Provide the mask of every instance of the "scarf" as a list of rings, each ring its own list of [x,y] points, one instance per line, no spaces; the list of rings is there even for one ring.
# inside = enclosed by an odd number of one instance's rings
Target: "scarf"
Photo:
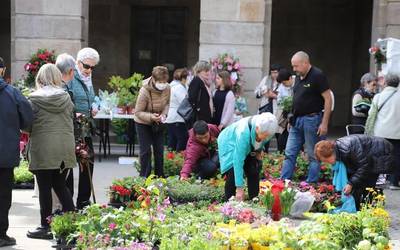
[[[84,76],[80,71],[77,65],[75,65],[75,67],[80,77],[80,78],[85,84],[88,88],[88,89],[93,86],[92,81],[92,74],[91,74],[88,76]]]
[[[206,78],[204,78],[199,75],[199,78],[203,81],[209,95],[209,103],[211,115],[212,118],[214,114],[213,96],[212,98],[211,87],[210,80]]]

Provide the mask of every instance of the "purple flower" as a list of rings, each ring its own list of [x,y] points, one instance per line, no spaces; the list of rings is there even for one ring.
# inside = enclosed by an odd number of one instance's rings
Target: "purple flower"
[[[164,222],[166,217],[166,215],[162,213],[161,212],[158,216],[158,219],[162,222]]]
[[[219,64],[218,67],[219,70],[223,69],[223,65]]]

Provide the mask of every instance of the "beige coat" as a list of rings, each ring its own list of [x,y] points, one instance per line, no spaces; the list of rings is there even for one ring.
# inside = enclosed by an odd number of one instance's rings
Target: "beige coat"
[[[148,125],[152,125],[151,114],[155,113],[167,116],[169,108],[170,92],[170,87],[168,86],[165,90],[161,91],[154,88],[153,82],[154,82],[152,78],[148,78],[143,81],[143,85],[141,88],[136,102],[135,109],[134,119],[136,123]]]

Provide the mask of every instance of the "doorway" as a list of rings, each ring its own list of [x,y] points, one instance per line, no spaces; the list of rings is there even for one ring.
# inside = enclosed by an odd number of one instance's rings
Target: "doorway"
[[[369,71],[369,55],[368,50],[371,40],[371,33],[373,0],[333,0],[329,1],[311,0],[274,0],[272,10],[271,43],[271,52],[270,63],[279,63],[289,68],[291,56],[297,51],[302,50],[308,53],[312,64],[321,69],[326,75],[331,88],[335,94],[335,111],[330,125],[342,127],[350,122],[351,114],[351,105],[352,93],[360,84],[360,79],[363,74]]]
[[[150,75],[153,67],[157,65],[162,65],[167,66],[172,73],[174,69],[187,66],[187,57],[186,53],[187,49],[187,44],[185,39],[186,35],[186,26],[187,8],[183,7],[133,7],[131,18],[131,73],[136,72],[142,73],[146,76]]]
[[[11,71],[11,1],[9,0],[4,0],[6,1],[2,1],[0,11],[0,57],[2,57],[5,63],[6,68],[7,68],[5,77],[3,78],[7,81],[11,80],[10,79]]]

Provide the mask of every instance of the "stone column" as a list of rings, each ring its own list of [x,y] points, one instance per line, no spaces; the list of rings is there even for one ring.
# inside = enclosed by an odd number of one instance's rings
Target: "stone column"
[[[270,28],[265,26],[271,24],[270,15],[266,17],[266,13],[270,13],[271,4],[272,0],[201,0],[200,22],[200,41],[199,58],[202,60],[207,60],[219,54],[227,52],[233,54],[240,59],[240,62],[243,67],[243,80],[246,82],[244,86],[244,91],[248,101],[250,112],[255,113],[257,105],[253,92],[255,88],[262,78],[263,70],[269,63],[269,48]]]
[[[12,71],[12,77],[13,81],[20,79],[24,73],[24,66],[31,54],[36,52],[40,48],[54,49],[57,54],[67,52],[75,57],[78,50],[83,46],[87,46],[88,40],[88,8],[89,0],[34,0],[13,0],[11,3],[11,49]]]

